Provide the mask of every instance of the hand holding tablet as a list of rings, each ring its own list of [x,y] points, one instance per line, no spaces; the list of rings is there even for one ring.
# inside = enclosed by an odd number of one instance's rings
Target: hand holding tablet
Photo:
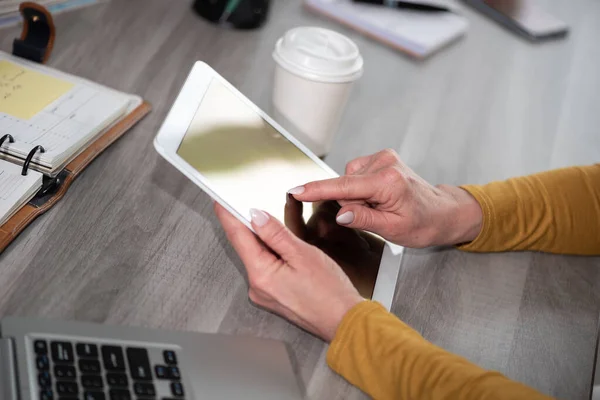
[[[249,296],[253,302],[276,313],[329,342],[333,339],[337,329],[344,316],[350,309],[363,300],[352,283],[336,263],[317,248],[302,241],[280,222],[264,212],[257,210],[253,213],[252,223],[260,239],[256,237],[235,218],[217,203],[214,209],[230,241],[245,265],[250,285]],[[264,243],[270,247],[272,251],[266,251]]]
[[[294,233],[322,255],[327,254],[345,269],[347,275],[363,296],[377,300],[389,309],[394,294],[403,248],[387,242],[375,235],[341,226],[335,222],[335,204],[324,205],[295,203],[293,211],[287,204],[286,192],[291,188],[311,182],[337,177],[336,173],[203,62],[198,62],[194,66],[173,106],[154,141],[155,147],[160,154],[248,228],[255,230],[251,222],[251,209],[266,211],[270,216],[287,225]]]

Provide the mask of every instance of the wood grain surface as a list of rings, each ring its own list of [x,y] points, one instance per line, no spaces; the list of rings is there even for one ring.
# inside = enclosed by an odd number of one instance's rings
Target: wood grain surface
[[[289,343],[301,384],[312,399],[361,399],[366,396],[329,370],[325,363],[326,347],[320,340],[249,303],[243,268],[214,218],[210,198],[157,155],[151,143],[194,61],[205,60],[263,109],[269,111],[274,64],[270,55],[276,39],[291,27],[309,24],[333,28],[355,39],[365,58],[365,74],[355,86],[328,163],[339,172],[350,159],[388,147],[396,149],[410,166],[432,183],[480,183],[562,166],[600,162],[600,2],[595,0],[539,0],[541,5],[570,24],[571,32],[567,39],[545,44],[530,44],[462,5],[458,5],[470,22],[469,35],[423,62],[414,60],[304,10],[298,0],[273,0],[269,23],[261,30],[244,32],[222,29],[196,18],[186,1],[142,0],[116,0],[56,17],[57,37],[50,65],[124,91],[139,94],[152,103],[155,111],[89,166],[57,206],[37,220],[0,256],[0,316],[23,315],[208,332],[223,332],[281,339]],[[437,345],[561,399],[586,399],[590,389],[600,301],[600,259],[539,254],[466,254],[453,249],[408,250],[402,266],[393,312]],[[0,30],[0,48],[9,52],[18,28]]]

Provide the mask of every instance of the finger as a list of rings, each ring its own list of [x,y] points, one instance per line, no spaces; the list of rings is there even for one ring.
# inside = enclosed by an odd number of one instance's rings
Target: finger
[[[341,177],[319,181],[311,182],[301,187],[295,188],[290,191],[296,199],[301,201],[342,200],[369,200],[375,198],[379,190],[379,185],[377,185],[377,181],[373,175],[346,175]]]
[[[343,226],[370,231],[375,233],[382,234],[389,230],[391,224],[390,217],[387,213],[371,208],[360,205],[349,205],[342,208],[338,213],[336,220],[337,223]]]
[[[263,242],[283,259],[287,261],[292,260],[306,251],[307,244],[303,242],[281,223],[262,210],[251,209],[252,223],[253,227],[257,234]]]
[[[216,214],[229,240],[250,274],[252,270],[259,268],[263,268],[277,261],[277,258],[266,249],[252,232],[241,222],[227,210],[217,203],[215,203],[214,208]]]
[[[346,175],[352,175],[374,173],[378,172],[381,170],[394,165],[399,162],[399,157],[395,151],[390,149],[386,149],[370,156],[361,157],[354,160],[347,164],[346,169]],[[341,200],[337,202],[342,206],[353,204],[357,204],[366,205],[366,201],[362,200]]]
[[[395,165],[401,162],[399,156],[394,150],[390,149],[385,149],[373,155],[370,161],[360,172],[366,174],[375,172],[384,168],[390,167]]]
[[[303,218],[303,203],[295,199],[292,195],[286,193],[286,202],[284,212],[284,224],[299,238],[304,240],[306,235],[306,226],[305,222]]]
[[[317,218],[311,227],[315,237],[322,241],[320,242],[335,247],[340,247],[340,246],[350,253],[366,248],[366,243],[360,235],[360,230],[354,229],[338,224],[335,219],[336,215],[335,214],[330,217]]]
[[[343,207],[343,206],[353,204],[366,205],[366,201],[364,200],[338,200],[338,204]]]
[[[352,175],[366,167],[371,161],[373,155],[367,155],[369,156],[365,156],[359,157],[347,163],[345,169],[345,174],[348,175]]]

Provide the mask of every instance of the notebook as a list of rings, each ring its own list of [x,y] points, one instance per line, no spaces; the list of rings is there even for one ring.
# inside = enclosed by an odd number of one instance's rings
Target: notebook
[[[42,188],[43,174],[33,171],[24,176],[21,175],[21,167],[4,161],[0,161],[0,225],[2,225],[11,217],[26,203],[32,199],[37,192]]]
[[[305,6],[310,10],[326,16],[342,24],[357,30],[374,39],[380,41],[417,58],[425,58],[465,34],[468,28],[468,22],[464,17],[452,12],[431,13],[411,10],[404,10],[369,4],[356,3],[351,0],[304,0]]]
[[[36,217],[45,211],[63,196],[72,181],[94,158],[144,116],[151,108],[140,97],[117,91],[101,85],[4,52],[0,52],[0,141],[5,138],[0,147],[0,252]],[[26,159],[31,159],[26,168]]]
[[[62,73],[53,69],[0,52],[0,137],[6,134],[12,134],[15,143],[4,142],[0,150],[0,158],[15,163],[22,164],[33,147],[40,145],[45,149],[45,153],[37,152],[31,162],[30,168],[53,177],[106,128],[129,110],[141,104],[141,98],[116,91],[86,80]]]

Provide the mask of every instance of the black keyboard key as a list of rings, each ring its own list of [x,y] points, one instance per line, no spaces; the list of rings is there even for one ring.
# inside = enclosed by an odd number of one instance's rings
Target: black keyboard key
[[[76,349],[77,355],[81,358],[98,358],[98,350],[97,345],[84,343],[79,343],[76,345]]]
[[[82,375],[80,380],[82,385],[84,389],[102,389],[103,387],[103,381],[101,376],[99,375]]]
[[[84,394],[84,400],[106,400],[105,394],[102,392],[90,391],[86,391]]]
[[[102,354],[104,366],[106,370],[111,371],[125,371],[125,365],[123,351],[121,347],[115,346],[102,346]]]
[[[157,365],[155,367],[155,373],[157,378],[160,379],[170,379],[169,376],[167,366]]]
[[[107,382],[109,386],[114,387],[128,387],[128,380],[127,375],[118,373],[108,373],[106,376]]]
[[[152,380],[151,368],[148,354],[147,350],[143,348],[127,348],[126,352],[129,365],[130,373],[133,380],[140,380],[144,381],[148,380]]]
[[[55,366],[54,369],[54,375],[55,375],[57,379],[65,380],[70,379],[75,379],[76,375],[76,372],[75,367],[69,366]]]
[[[40,400],[53,400],[54,398],[52,390],[42,390],[40,393]]]
[[[181,378],[180,372],[178,367],[169,367],[168,372],[170,379],[176,380],[180,380]]]
[[[74,358],[73,347],[71,343],[67,342],[56,342],[52,341],[51,344],[51,350],[52,358],[53,362],[58,363],[74,363]]]
[[[78,400],[78,398],[77,397],[67,396],[62,396],[58,398],[60,399],[58,400]]]
[[[174,396],[178,397],[182,397],[184,396],[184,392],[183,385],[179,382],[172,382],[171,385],[171,391]]]
[[[37,369],[41,371],[45,371],[49,370],[49,360],[48,356],[44,355],[43,355],[36,357],[36,363]]]
[[[168,365],[177,365],[177,358],[175,352],[170,350],[165,350],[163,353],[165,363]]]
[[[49,372],[47,371],[43,371],[38,375],[38,379],[39,385],[42,388],[51,388],[51,377]]]
[[[57,381],[56,384],[56,389],[57,393],[61,395],[63,394],[74,395],[72,394],[77,395],[78,393],[78,386],[76,382],[61,381]]]
[[[143,383],[137,382],[135,383],[134,384],[134,391],[136,395],[154,397],[156,394],[154,385],[151,383]]]
[[[86,374],[96,374],[100,373],[100,365],[99,361],[93,360],[79,360],[79,369],[81,373]]]
[[[131,400],[131,395],[129,391],[130,390],[118,389],[111,389],[109,393],[110,397],[110,400]]]
[[[37,355],[44,355],[48,353],[47,342],[44,340],[35,340],[34,343],[34,350]]]

